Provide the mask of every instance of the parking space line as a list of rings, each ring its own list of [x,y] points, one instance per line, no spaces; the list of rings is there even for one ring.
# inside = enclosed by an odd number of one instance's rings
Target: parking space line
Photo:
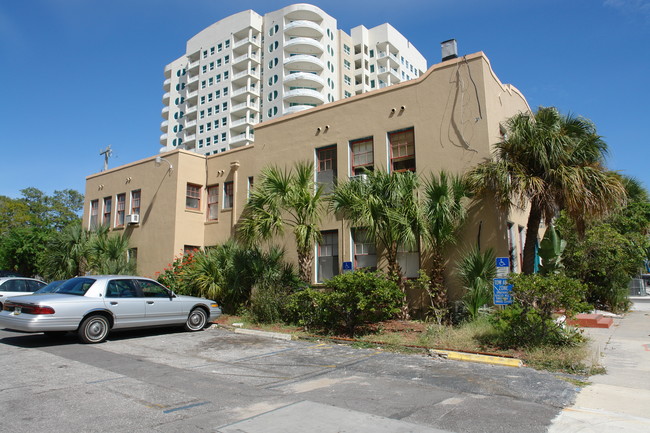
[[[209,401],[204,401],[206,402],[201,402],[175,408],[165,410],[162,412],[166,414],[171,413],[177,411],[189,409],[195,407],[204,405],[210,403]]]
[[[117,377],[111,378],[92,381],[85,382],[87,383],[85,384],[95,384],[107,382],[111,381],[120,380],[125,378],[125,376],[119,376]]]

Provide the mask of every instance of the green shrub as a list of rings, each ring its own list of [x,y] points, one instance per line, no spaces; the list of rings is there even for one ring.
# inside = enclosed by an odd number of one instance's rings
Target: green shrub
[[[495,314],[493,319],[496,332],[495,336],[497,344],[506,347],[530,347],[544,345],[553,345],[558,346],[574,344],[581,339],[579,334],[555,322],[554,313],[563,310],[568,317],[590,308],[584,301],[586,286],[574,279],[559,274],[555,275],[543,276],[538,274],[530,275],[517,274],[510,277],[509,281],[513,286],[512,292],[513,304]]]
[[[476,247],[474,247],[465,254],[456,268],[466,292],[462,299],[463,306],[469,316],[470,320],[477,320],[481,309],[492,302],[492,281],[496,275],[494,250],[490,248],[483,252]]]
[[[363,324],[373,323],[388,319],[398,313],[403,299],[403,294],[395,282],[388,280],[383,274],[361,271],[357,271],[338,275],[325,283],[326,290],[307,289],[296,293],[292,296],[287,309],[287,319],[293,322],[309,328],[318,328],[333,331],[342,331],[350,335],[354,335],[356,328]]]

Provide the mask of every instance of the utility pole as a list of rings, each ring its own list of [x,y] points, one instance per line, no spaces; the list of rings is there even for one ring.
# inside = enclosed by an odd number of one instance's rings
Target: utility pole
[[[111,146],[109,145],[108,144],[107,148],[101,151],[100,150],[100,155],[104,155],[104,166],[103,171],[107,171],[108,169],[108,160],[110,156],[112,156],[113,151],[112,153]]]

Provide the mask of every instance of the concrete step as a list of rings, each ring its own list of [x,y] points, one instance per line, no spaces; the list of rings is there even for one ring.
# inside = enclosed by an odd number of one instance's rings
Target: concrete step
[[[613,323],[613,318],[605,317],[601,314],[585,313],[581,313],[572,319],[568,319],[566,323],[569,325],[587,328],[607,328],[611,327]]]

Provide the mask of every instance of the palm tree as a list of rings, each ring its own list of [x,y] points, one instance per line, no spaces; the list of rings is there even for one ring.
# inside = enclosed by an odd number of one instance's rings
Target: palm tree
[[[402,317],[407,319],[408,313],[403,272],[398,262],[398,251],[400,247],[416,245],[422,228],[416,193],[419,183],[417,176],[414,172],[397,173],[399,172],[388,173],[379,170],[367,173],[365,179],[354,179],[337,185],[331,197],[332,209],[351,221],[353,226],[365,228],[370,238],[385,252],[389,275],[396,279],[404,295],[404,301],[402,309]]]
[[[91,233],[83,228],[80,222],[68,226],[60,232],[55,234],[48,242],[44,254],[41,255],[39,265],[39,273],[49,279],[65,279],[85,274],[88,269],[88,261]]]
[[[495,258],[494,250],[490,248],[483,252],[475,245],[466,253],[458,264],[456,270],[466,291],[462,301],[471,319],[475,320],[478,316],[481,307],[492,302],[492,280],[496,277]]]
[[[596,128],[589,120],[569,115],[563,116],[553,107],[540,107],[535,114],[521,113],[509,119],[506,124],[507,133],[503,141],[495,145],[494,159],[480,164],[466,175],[476,194],[492,193],[501,207],[506,211],[514,203],[524,209],[529,204],[529,210],[524,249],[523,273],[534,273],[535,251],[541,219],[549,221],[561,210],[565,210],[577,225],[579,230],[584,230],[587,219],[602,216],[625,201],[625,189],[618,175],[604,168],[604,159],[607,153],[607,145],[596,133]]]
[[[434,173],[425,181],[422,204],[422,211],[424,226],[424,237],[431,254],[432,265],[431,274],[431,280],[436,297],[433,301],[436,307],[443,308],[447,306],[447,295],[444,282],[445,260],[445,252],[448,246],[456,243],[460,229],[466,219],[467,213],[464,201],[471,195],[469,188],[462,177],[450,174],[442,170],[437,177]]]
[[[135,263],[129,260],[128,254],[129,246],[129,237],[124,234],[118,235],[109,235],[107,228],[98,228],[91,236],[89,248],[89,263],[90,271],[97,274],[124,275],[131,275],[135,273]]]
[[[224,244],[208,248],[204,251],[195,252],[186,273],[182,276],[183,282],[182,293],[218,300],[222,304],[225,311],[235,314],[248,304],[253,308],[269,311],[269,307],[275,307],[286,300],[286,296],[281,296],[277,299],[265,299],[264,302],[274,302],[278,305],[271,306],[255,305],[255,295],[262,291],[290,292],[298,286],[298,279],[293,267],[284,262],[284,249],[273,246],[265,252],[257,245],[246,247],[237,243],[232,239]]]
[[[275,167],[269,167],[263,170],[260,181],[256,183],[238,224],[238,236],[249,245],[260,240],[266,240],[283,233],[286,225],[292,228],[297,247],[298,265],[300,279],[307,283],[311,283],[311,276],[314,246],[321,238],[319,227],[323,205],[323,186],[315,184],[313,163],[299,162],[293,168],[288,170]]]

